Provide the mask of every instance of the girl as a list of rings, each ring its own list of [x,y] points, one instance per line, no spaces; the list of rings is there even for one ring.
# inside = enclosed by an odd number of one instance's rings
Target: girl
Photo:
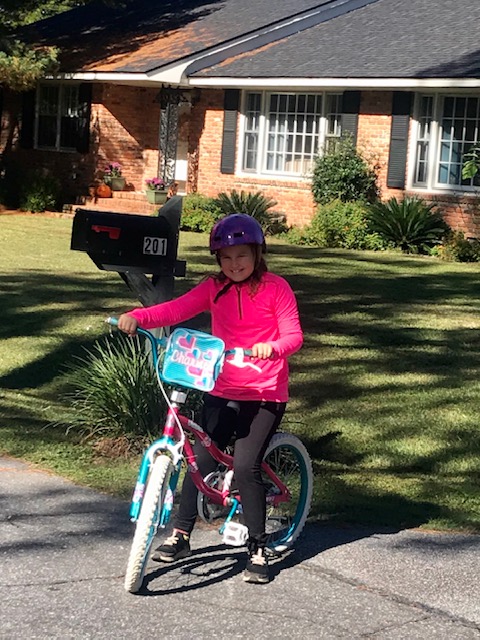
[[[262,373],[247,368],[224,367],[213,390],[205,395],[201,426],[222,450],[235,434],[234,465],[236,484],[242,498],[244,521],[249,530],[248,557],[244,578],[246,582],[267,583],[269,578],[265,541],[266,500],[259,467],[270,439],[277,429],[283,416],[288,398],[288,369],[287,358],[301,347],[303,339],[295,297],[288,283],[282,278],[269,272],[262,255],[266,250],[263,231],[255,219],[245,214],[231,214],[217,222],[210,235],[210,250],[216,257],[221,272],[207,278],[187,293],[177,299],[147,308],[140,308],[119,316],[119,328],[132,336],[138,327],[151,328],[178,324],[208,309],[211,314],[212,334],[222,339],[228,349],[239,347],[252,350],[252,356]],[[197,515],[197,489],[188,473],[184,481],[181,500],[172,535],[154,553],[152,558],[158,561],[171,562],[190,555],[190,537]],[[203,476],[215,470],[216,463],[203,446],[197,446],[198,465]]]

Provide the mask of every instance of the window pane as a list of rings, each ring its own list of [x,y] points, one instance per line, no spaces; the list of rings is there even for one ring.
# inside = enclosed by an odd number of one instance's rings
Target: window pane
[[[313,151],[319,146],[313,142],[318,138],[320,127],[322,96],[315,94],[271,94],[269,98],[269,107],[267,115],[267,147],[266,170],[302,175],[312,164],[314,156]]]
[[[38,146],[43,147],[54,148],[56,147],[57,125],[57,120],[56,116],[39,116],[38,121]]]
[[[39,87],[38,96],[37,143],[39,147],[71,150],[76,148],[79,136],[80,115],[79,90],[78,85],[43,85]]]
[[[261,93],[247,93],[245,121],[243,170],[256,170],[258,159],[258,148],[261,108]]]
[[[421,96],[418,118],[417,151],[415,169],[415,182],[425,184],[428,179],[428,170],[429,166],[428,162],[430,147],[430,137],[431,125],[433,117],[433,96]]]
[[[440,124],[440,162],[438,172],[438,180],[440,184],[458,186],[473,186],[473,180],[463,180],[461,176],[464,155],[478,139],[479,123],[479,97],[454,97],[450,96],[443,99],[443,113]]]

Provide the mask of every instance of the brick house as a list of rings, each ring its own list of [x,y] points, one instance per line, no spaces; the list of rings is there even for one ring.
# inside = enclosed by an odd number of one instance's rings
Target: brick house
[[[412,193],[440,203],[450,225],[480,238],[480,216],[477,205],[478,180],[461,180],[462,156],[480,136],[480,5],[463,0],[335,0],[137,0],[115,10],[96,2],[32,25],[23,32],[30,43],[57,45],[62,50],[59,76],[41,82],[36,91],[22,95],[4,91],[0,148],[5,158],[46,167],[61,175],[67,196],[74,200],[100,178],[106,161],[121,162],[128,190],[116,195],[115,210],[149,211],[142,195],[145,179],[157,175],[178,182],[180,191],[215,195],[222,190],[259,190],[278,201],[277,209],[286,213],[290,224],[305,224],[315,211],[308,176],[314,158],[329,140],[349,131],[359,148],[378,165],[382,198]]]

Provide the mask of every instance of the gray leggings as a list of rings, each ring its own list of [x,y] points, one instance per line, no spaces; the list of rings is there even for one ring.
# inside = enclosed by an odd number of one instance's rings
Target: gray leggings
[[[266,504],[264,487],[262,482],[260,466],[269,441],[279,426],[286,407],[286,403],[255,401],[234,401],[234,406],[226,406],[233,401],[205,394],[201,425],[220,449],[224,449],[235,435],[234,460],[235,482],[242,498],[244,521],[249,530],[250,538],[261,544],[265,541]],[[174,522],[174,527],[188,533],[192,532],[197,515],[197,490],[189,473],[185,475],[179,510]],[[199,468],[203,477],[216,469],[217,463],[203,446],[196,442],[194,448]]]

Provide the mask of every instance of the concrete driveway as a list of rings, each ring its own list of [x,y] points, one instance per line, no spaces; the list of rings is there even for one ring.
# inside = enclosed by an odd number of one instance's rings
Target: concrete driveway
[[[272,565],[273,580],[268,586],[243,583],[244,553],[239,549],[225,547],[216,531],[199,525],[192,539],[193,555],[173,565],[151,564],[142,593],[133,596],[123,590],[123,577],[132,531],[126,503],[98,494],[16,460],[0,458],[0,639],[30,638],[35,639],[131,639],[151,637],[184,639],[239,638],[371,638],[385,640],[423,640],[427,638],[468,640],[480,637],[480,536],[423,533],[413,530],[392,532],[310,525],[295,550]]]

